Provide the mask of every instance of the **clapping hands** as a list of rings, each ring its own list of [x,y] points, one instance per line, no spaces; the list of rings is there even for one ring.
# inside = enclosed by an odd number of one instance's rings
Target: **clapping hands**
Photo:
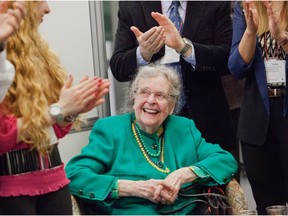
[[[165,31],[166,38],[165,43],[167,46],[172,48],[176,50],[176,51],[180,51],[184,46],[184,43],[182,38],[179,32],[171,20],[166,16],[160,13],[156,12],[152,12],[151,15]]]
[[[9,1],[1,1],[0,4],[0,43],[2,43],[6,41],[11,35],[17,31],[20,25],[21,20],[26,16],[27,11],[23,2],[18,1],[13,3],[13,9],[8,9],[8,7]]]
[[[256,34],[258,30],[259,19],[258,14],[256,10],[253,6],[253,2],[249,1],[243,1],[243,10],[246,22],[246,31],[251,34],[256,35]]]
[[[61,90],[59,99],[58,104],[62,107],[63,115],[66,116],[70,115],[75,116],[79,114],[87,112],[91,110],[95,107],[101,104],[105,101],[103,97],[109,92],[109,87],[110,83],[107,79],[103,79],[96,77],[88,78],[90,77],[84,77],[80,83],[72,87],[73,80],[73,76],[71,74]]]
[[[265,6],[266,7],[269,21],[269,27],[272,37],[276,39],[277,42],[281,41],[282,39],[286,37],[284,25],[281,26],[280,13],[282,11],[279,11],[279,13],[275,13],[277,12],[273,10],[272,5],[269,1],[263,1],[263,3]]]
[[[138,43],[140,47],[140,52],[145,61],[149,62],[154,54],[158,52],[163,47],[166,37],[165,38],[165,33],[162,27],[154,27],[143,33],[137,28],[137,27],[133,26],[129,29],[131,29],[135,35],[137,39]]]
[[[269,25],[269,29],[273,38],[275,38],[277,42],[281,41],[282,39],[286,37],[284,25],[281,25],[280,15],[280,11],[278,14],[273,8],[271,2],[267,1],[262,1],[262,4],[266,7],[268,18]],[[256,34],[258,30],[259,20],[259,15],[253,4],[255,4],[249,0],[248,2],[247,0],[243,2],[243,9],[246,21],[246,26],[247,24],[246,30],[250,33]]]
[[[156,26],[143,33],[137,27],[133,26],[129,29],[135,34],[140,47],[140,52],[145,61],[149,62],[154,54],[158,52],[162,48],[164,44],[176,50],[176,51],[180,51],[184,47],[184,43],[182,38],[180,34],[175,26],[171,20],[166,16],[157,12],[151,12],[151,16],[158,22],[159,26]]]

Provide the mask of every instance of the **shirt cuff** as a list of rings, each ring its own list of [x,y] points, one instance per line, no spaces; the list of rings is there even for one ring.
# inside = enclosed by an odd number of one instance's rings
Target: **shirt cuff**
[[[196,166],[190,166],[189,168],[198,176],[196,177],[203,178],[207,178],[211,176],[208,174],[200,168]]]
[[[108,198],[113,199],[118,199],[119,198],[118,187],[118,179],[115,180],[117,181],[115,181],[110,193],[108,194],[107,198],[110,199]]]
[[[150,62],[146,62],[142,56],[140,52],[140,47],[138,46],[136,50],[137,64],[137,66],[142,66],[150,64],[148,63]]]

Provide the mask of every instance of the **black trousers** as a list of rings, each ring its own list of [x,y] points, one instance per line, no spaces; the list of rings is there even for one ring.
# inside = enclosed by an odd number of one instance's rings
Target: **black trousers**
[[[30,196],[8,197],[0,197],[0,214],[9,215],[72,215],[72,209],[71,196],[68,187],[68,185],[60,190],[42,195],[34,196]]]
[[[283,116],[283,110],[284,98],[270,98],[270,121],[266,141],[263,146],[256,146],[241,142],[242,148],[243,161],[246,173],[251,186],[254,198],[257,206],[257,210],[259,215],[267,214],[265,208],[272,205],[285,205],[288,197],[287,189],[288,185],[288,118]]]

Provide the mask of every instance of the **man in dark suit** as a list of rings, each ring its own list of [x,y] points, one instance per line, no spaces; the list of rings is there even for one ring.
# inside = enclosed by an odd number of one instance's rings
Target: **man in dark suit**
[[[170,1],[120,1],[118,15],[119,19],[115,42],[114,52],[110,61],[110,66],[113,74],[116,79],[121,82],[131,80],[136,72],[138,67],[152,62],[161,63],[171,63],[171,58],[175,59],[170,54],[171,49],[179,53],[178,57],[181,67],[181,75],[183,82],[185,98],[185,103],[179,114],[185,116],[194,120],[198,129],[202,132],[207,141],[220,144],[222,148],[230,151],[235,148],[235,138],[228,105],[220,76],[230,74],[227,65],[227,61],[229,56],[232,34],[232,27],[230,15],[231,8],[230,2],[200,1],[180,1],[179,12],[183,22],[182,30],[179,33],[171,21],[167,18],[172,6]]]

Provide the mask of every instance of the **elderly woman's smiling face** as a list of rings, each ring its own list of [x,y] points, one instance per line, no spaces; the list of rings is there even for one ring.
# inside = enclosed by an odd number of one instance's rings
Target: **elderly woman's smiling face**
[[[170,92],[170,88],[171,84],[169,82],[165,77],[161,76],[155,76],[157,77],[145,78],[141,78],[138,83],[138,87],[135,95],[134,104],[133,108],[135,112],[136,119],[141,129],[149,133],[154,133],[162,124],[169,114],[172,114],[175,106],[175,102],[173,98],[169,96]]]

